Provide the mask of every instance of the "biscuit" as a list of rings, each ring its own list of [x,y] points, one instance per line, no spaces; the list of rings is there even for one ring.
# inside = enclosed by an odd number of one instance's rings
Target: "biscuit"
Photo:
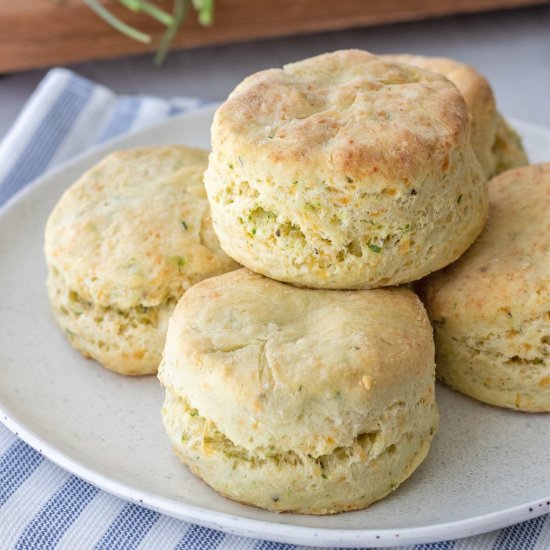
[[[201,282],[184,295],[171,317],[159,377],[167,391],[162,419],[178,457],[218,492],[232,499],[275,511],[326,514],[362,508],[390,493],[414,471],[427,454],[438,420],[434,394],[434,352],[431,328],[423,306],[413,292],[405,288],[356,291],[327,291],[298,288],[272,280],[243,269]]]
[[[427,278],[419,289],[435,330],[437,374],[440,379],[461,392],[493,405],[528,411],[550,411],[550,163],[510,170],[489,182],[490,214],[487,227],[474,245],[452,266]]]
[[[327,54],[253,75],[242,81],[216,113],[212,129],[213,148],[205,178],[215,229],[223,249],[238,262],[263,275],[300,286],[331,289],[358,289],[400,284],[419,278],[456,260],[476,238],[485,223],[487,204],[484,176],[470,145],[470,116],[464,100],[454,85],[442,76],[409,65],[390,63],[362,51],[350,50]]]
[[[178,300],[187,289],[200,280],[238,267],[220,248],[212,228],[208,204],[202,178],[207,162],[207,151],[185,147],[173,146],[122,151],[110,155],[86,173],[66,191],[49,217],[45,238],[45,253],[48,266],[48,293],[56,319],[75,348],[112,370],[131,375],[155,373],[160,361],[168,319]]]
[[[454,83],[462,94],[472,114],[472,127],[471,140],[474,151],[483,168],[487,178],[491,178],[495,175],[508,169],[525,165],[529,163],[520,139],[517,134],[497,111],[494,95],[487,79],[470,66],[447,58],[428,57],[405,54],[399,55],[385,55],[381,58],[396,62],[406,63],[441,74]]]
[[[528,159],[519,135],[501,115],[497,113],[496,138],[493,147],[496,161],[495,174],[499,174],[507,170],[527,165]]]

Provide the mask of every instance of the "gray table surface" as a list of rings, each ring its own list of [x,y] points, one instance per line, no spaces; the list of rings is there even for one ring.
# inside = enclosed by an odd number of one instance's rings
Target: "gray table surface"
[[[214,100],[222,100],[241,79],[252,72],[328,51],[353,47],[380,53],[400,53],[405,52],[452,57],[471,64],[488,77],[496,93],[499,109],[506,115],[550,127],[550,5],[531,8],[453,17],[424,21],[301,36],[174,52],[160,70],[154,66],[150,55],[76,64],[70,68],[121,93],[143,93],[164,96],[194,96]],[[23,105],[45,73],[47,69],[0,76],[0,137],[6,133]]]

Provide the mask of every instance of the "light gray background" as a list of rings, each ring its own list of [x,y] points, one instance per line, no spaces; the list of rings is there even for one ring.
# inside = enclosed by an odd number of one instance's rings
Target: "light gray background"
[[[355,47],[381,53],[397,53],[406,52],[453,57],[473,65],[488,77],[494,88],[500,110],[507,115],[550,127],[550,5],[537,7],[359,29],[173,52],[160,70],[154,66],[150,55],[72,65],[72,69],[121,93],[144,93],[165,96],[194,96],[215,100],[222,100],[244,76],[259,70],[335,49]],[[0,77],[0,137],[6,133],[24,103],[47,70],[37,70]]]

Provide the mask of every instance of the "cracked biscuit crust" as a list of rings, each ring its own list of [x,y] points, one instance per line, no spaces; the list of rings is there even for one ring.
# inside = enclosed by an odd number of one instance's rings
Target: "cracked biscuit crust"
[[[550,411],[550,164],[540,164],[512,170],[502,174],[489,183],[490,213],[487,227],[475,244],[452,266],[431,276],[420,285],[420,291],[434,326],[438,377],[464,393],[494,405],[529,411]]]
[[[215,229],[223,249],[243,265],[272,278],[302,286],[347,289],[393,285],[414,280],[455,260],[479,234],[485,221],[487,203],[483,172],[470,145],[470,116],[463,97],[451,83],[442,76],[408,65],[387,62],[358,49],[332,53],[256,74],[244,80],[217,111],[212,130],[213,150],[205,178]]]
[[[182,297],[171,318],[159,377],[168,392],[163,419],[180,458],[217,490],[237,500],[280,511],[291,510],[309,513],[329,513],[364,507],[391,491],[416,468],[425,456],[437,424],[434,390],[433,340],[427,316],[418,298],[408,289],[384,289],[351,292],[308,290],[286,285],[243,269],[201,282]],[[361,484],[350,492],[353,483]]]
[[[65,192],[49,217],[45,235],[45,253],[49,271],[48,292],[57,319],[75,347],[112,369],[125,374],[153,373],[157,370],[169,313],[183,293],[198,281],[239,267],[221,249],[212,228],[209,208],[202,180],[208,157],[207,151],[177,146],[121,151],[111,154],[87,172]]]

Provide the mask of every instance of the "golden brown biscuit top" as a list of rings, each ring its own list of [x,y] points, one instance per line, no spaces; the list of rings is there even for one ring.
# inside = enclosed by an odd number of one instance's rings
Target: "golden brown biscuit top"
[[[263,277],[248,270],[242,269],[198,283],[179,302],[170,321],[163,362],[159,370],[161,381],[178,395],[184,397],[233,441],[248,448],[250,431],[254,431],[255,445],[268,445],[275,434],[280,434],[282,447],[301,447],[305,440],[318,453],[329,452],[341,445],[349,445],[355,436],[368,428],[376,430],[381,413],[390,411],[401,400],[414,403],[433,381],[433,342],[431,329],[424,308],[412,291],[402,288],[361,291],[333,291],[301,289]]]
[[[472,126],[471,139],[474,150],[488,177],[494,175],[496,167],[496,160],[494,148],[497,126],[497,115],[495,99],[491,88],[487,79],[470,66],[448,58],[428,57],[405,54],[398,55],[383,55],[383,59],[394,62],[405,63],[443,75],[455,85],[463,96],[472,114]]]
[[[115,306],[123,309],[139,306],[157,306],[169,298],[179,298],[186,288],[209,273],[218,274],[220,262],[232,263],[221,250],[211,227],[209,207],[202,179],[207,163],[208,152],[186,147],[173,146],[122,151],[111,154],[87,172],[65,192],[47,222],[45,250],[48,264],[59,273],[67,285],[84,299],[102,306]]]
[[[374,174],[394,179],[416,177],[425,173],[426,167],[441,161],[458,147],[462,147],[469,139],[469,114],[462,96],[446,78],[410,65],[390,63],[361,50],[345,50],[322,55],[275,69],[259,72],[245,79],[234,91],[216,113],[212,138],[214,151],[222,151],[229,159],[253,152],[253,162],[290,163],[306,164],[355,179]]]
[[[488,117],[494,117],[496,113],[496,109],[494,97],[492,90],[486,78],[469,65],[448,58],[432,57],[428,57],[406,54],[383,55],[382,58],[392,62],[409,64],[443,75],[456,85],[459,90],[464,97],[475,118],[484,115]]]
[[[484,325],[489,321],[495,324],[500,320],[535,317],[550,311],[550,163],[519,168],[505,172],[489,182],[489,218],[486,228],[471,248],[454,264],[429,278],[423,289],[433,319],[452,318],[471,328],[470,323]]]

